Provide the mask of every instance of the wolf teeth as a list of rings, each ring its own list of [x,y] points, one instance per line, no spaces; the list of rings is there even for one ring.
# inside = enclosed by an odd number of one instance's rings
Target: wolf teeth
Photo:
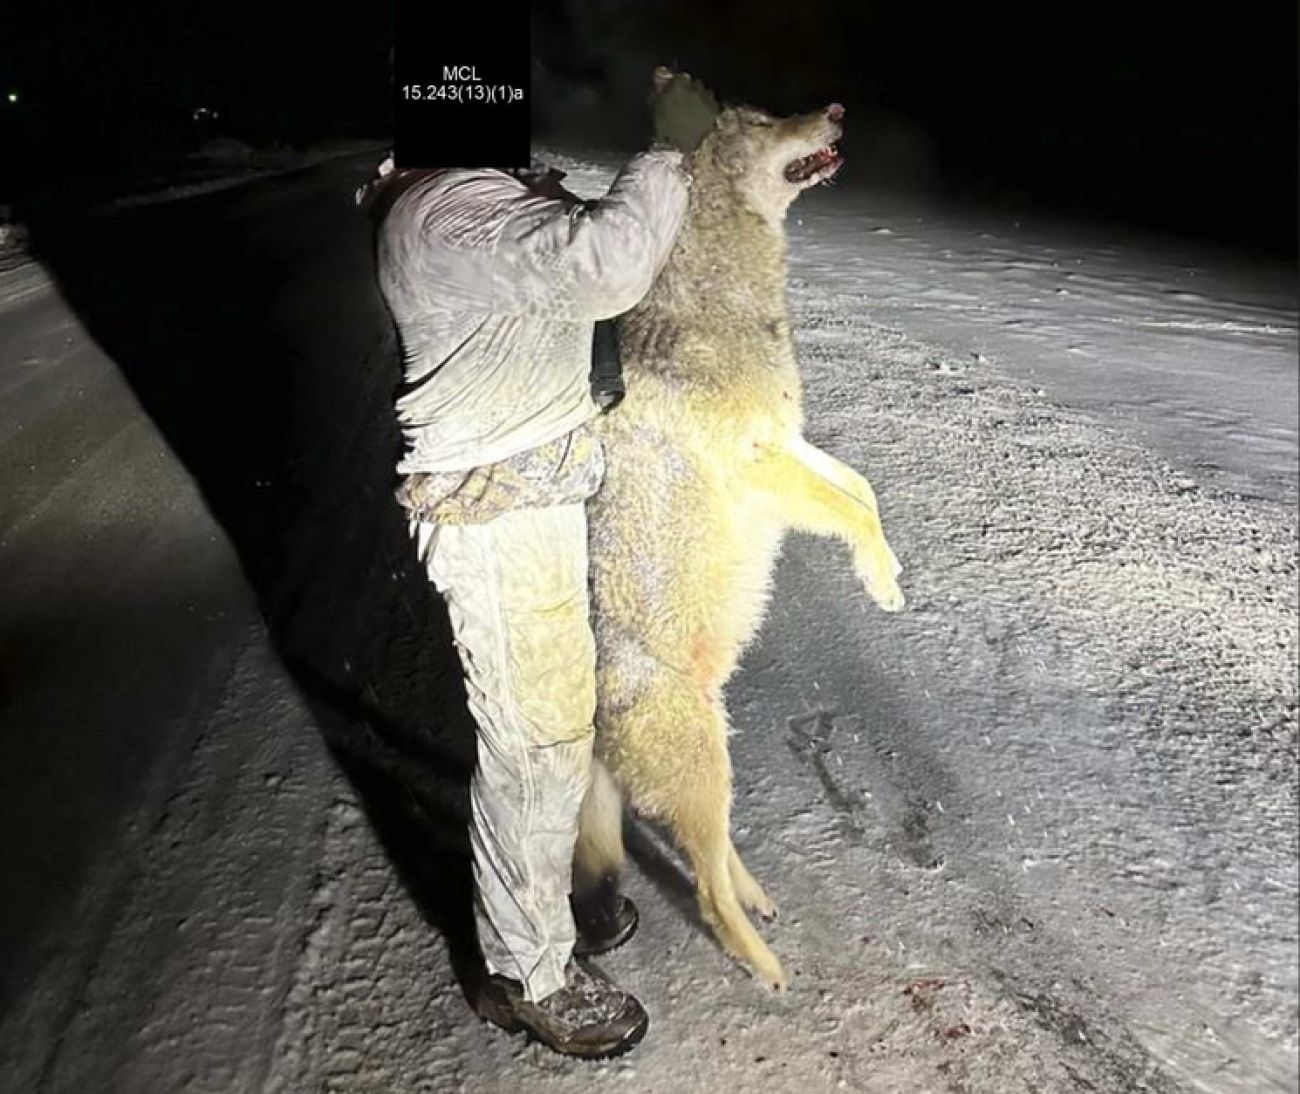
[[[830,144],[792,162],[786,169],[786,175],[793,181],[802,181],[821,169],[828,167],[835,163],[839,156],[837,145]]]

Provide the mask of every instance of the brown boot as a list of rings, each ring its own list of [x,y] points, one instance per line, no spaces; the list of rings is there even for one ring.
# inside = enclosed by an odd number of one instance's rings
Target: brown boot
[[[588,1059],[601,1059],[621,1055],[641,1041],[648,1027],[648,1016],[634,996],[618,988],[601,970],[589,963],[572,958],[565,969],[565,986],[536,1002],[525,1001],[520,983],[511,979],[490,974],[481,988],[474,1004],[479,1016],[511,1032],[524,1031],[559,1054]]]

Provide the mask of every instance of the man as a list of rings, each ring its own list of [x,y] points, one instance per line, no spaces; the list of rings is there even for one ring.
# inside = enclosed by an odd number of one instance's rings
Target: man
[[[570,902],[571,867],[580,807],[588,784],[595,704],[594,642],[588,617],[586,500],[600,487],[604,458],[590,422],[602,409],[591,388],[594,325],[636,305],[667,258],[685,214],[689,182],[681,160],[702,134],[684,111],[656,108],[656,146],[630,160],[602,199],[584,203],[558,185],[563,175],[536,164],[526,171],[456,169],[405,172],[381,169],[381,178],[359,194],[379,222],[376,256],[380,286],[401,338],[406,371],[396,406],[406,442],[398,493],[430,578],[446,600],[478,733],[478,762],[471,786],[470,832],[475,882],[475,921],[489,978],[474,1003],[480,1015],[510,1030],[523,1029],[560,1053],[588,1057],[616,1055],[638,1043],[649,1021],[639,1002],[579,955],[602,952],[627,939],[635,925],[635,908],[616,893],[588,894],[578,906],[584,934],[579,939]]]

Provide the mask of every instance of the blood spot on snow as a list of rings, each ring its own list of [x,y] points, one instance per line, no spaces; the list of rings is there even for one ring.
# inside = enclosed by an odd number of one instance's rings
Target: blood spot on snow
[[[908,997],[914,1011],[919,1012],[929,1010],[934,1006],[934,994],[945,986],[946,981],[941,978],[925,978],[914,981],[903,989],[902,994]]]

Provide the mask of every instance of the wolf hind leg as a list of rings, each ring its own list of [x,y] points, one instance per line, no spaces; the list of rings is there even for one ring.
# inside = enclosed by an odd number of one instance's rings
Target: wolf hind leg
[[[677,842],[690,861],[695,877],[698,903],[702,917],[727,953],[744,965],[766,986],[779,991],[786,987],[789,981],[780,963],[757,932],[745,913],[741,899],[764,896],[741,865],[745,881],[738,892],[732,863],[740,864],[728,835],[731,795],[729,758],[726,751],[725,721],[720,711],[701,701],[699,714],[710,719],[704,742],[698,742],[690,765],[685,768],[674,790],[674,800],[666,818]]]
[[[751,924],[738,898],[729,866],[730,842],[727,833],[727,803],[696,794],[687,794],[672,821],[679,842],[690,860],[696,877],[697,897],[701,914],[727,952],[747,967],[766,986],[779,991],[787,986],[788,980],[782,966]]]
[[[775,904],[749,872],[740,858],[733,844],[730,844],[728,856],[728,869],[737,898],[743,907],[756,913],[764,920],[771,921],[777,918],[778,910]]]
[[[713,676],[660,660],[657,671],[636,700],[619,718],[600,727],[607,736],[610,765],[631,807],[648,819],[663,823],[693,869],[699,913],[726,952],[768,986],[779,991],[787,985],[786,974],[749,919],[739,897],[731,866],[733,852],[729,832],[731,800],[731,771],[727,745],[727,725]],[[748,885],[741,888],[747,897],[756,895]]]

